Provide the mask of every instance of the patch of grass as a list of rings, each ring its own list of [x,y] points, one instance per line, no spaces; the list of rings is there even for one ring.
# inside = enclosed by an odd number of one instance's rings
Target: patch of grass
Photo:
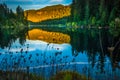
[[[33,74],[32,73],[28,74],[24,72],[18,72],[20,71],[16,72],[4,71],[0,71],[0,80],[46,80],[45,77],[39,75]],[[84,75],[82,75],[76,72],[70,71],[61,71],[56,74],[57,75],[51,76],[52,77],[48,80],[93,80],[90,78],[88,78]]]
[[[58,72],[55,76],[51,77],[51,79],[49,80],[90,80],[92,79],[88,78],[87,77],[76,72],[70,71],[60,71],[62,72]]]
[[[0,80],[46,80],[42,77],[34,74],[29,74],[22,72],[14,72],[4,71],[0,71]]]

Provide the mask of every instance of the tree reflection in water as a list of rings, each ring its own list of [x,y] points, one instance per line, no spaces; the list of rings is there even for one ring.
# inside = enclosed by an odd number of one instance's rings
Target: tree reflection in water
[[[99,56],[98,61],[99,62],[98,67],[101,71],[102,72],[104,72],[104,64],[105,66],[104,61],[105,63],[106,59],[105,60],[106,56],[110,58],[111,59],[113,68],[116,66],[114,66],[115,64],[118,69],[120,66],[118,63],[120,62],[120,42],[117,46],[116,50],[114,50],[114,51],[110,53],[108,49],[109,47],[114,46],[115,46],[115,45],[119,40],[120,36],[114,37],[113,36],[109,34],[108,29],[88,29],[84,30],[82,29],[80,30],[75,32],[71,32],[70,34],[71,38],[72,52],[74,56],[77,56],[79,51],[80,52],[86,51],[87,54],[89,59],[92,63],[93,68],[94,67],[97,60],[96,59],[97,56]],[[117,64],[115,63],[117,60]]]
[[[54,65],[56,66],[51,66],[51,71],[54,72],[48,75],[52,75],[51,76],[62,70],[67,69],[71,69],[69,68],[73,67],[74,71],[80,70],[77,68],[82,68],[75,64],[76,62],[77,64],[76,59],[78,59],[80,54],[84,53],[87,54],[88,60],[90,63],[92,67],[93,68],[90,68],[87,66],[82,67],[84,75],[85,74],[87,74],[88,78],[91,76],[92,70],[90,69],[97,69],[97,72],[93,72],[97,74],[103,73],[101,74],[109,73],[110,71],[108,73],[105,66],[107,65],[106,62],[107,64],[106,58],[108,58],[111,60],[111,64],[114,71],[117,68],[119,68],[120,57],[119,53],[120,53],[119,49],[115,51],[117,51],[115,54],[117,55],[114,55],[114,53],[110,53],[108,50],[108,47],[111,47],[112,43],[114,46],[116,43],[117,42],[113,40],[119,39],[119,37],[116,37],[116,38],[109,34],[108,30],[106,29],[80,29],[73,32],[74,31],[61,31],[61,32],[69,34],[71,38],[71,42],[70,43],[72,47],[72,56],[71,61],[72,62],[66,61],[70,59],[70,57],[71,56],[67,55],[61,57],[59,57],[65,53],[59,52],[55,52],[55,54],[53,55],[47,56],[47,50],[49,50],[50,43],[49,45],[48,43],[43,54],[38,52],[36,53],[29,53],[30,46],[29,44],[25,45],[24,43],[26,39],[26,34],[28,29],[23,29],[23,31],[19,31],[19,33],[15,35],[15,34],[13,35],[9,34],[9,36],[13,36],[9,38],[8,36],[3,36],[1,32],[1,42],[0,44],[2,48],[7,47],[7,46],[10,47],[11,43],[12,43],[18,38],[19,38],[19,42],[24,46],[25,46],[26,49],[22,48],[19,47],[20,50],[16,51],[16,53],[20,53],[22,54],[18,55],[19,57],[20,58],[14,57],[13,58],[13,53],[8,51],[10,55],[11,59],[16,61],[16,58],[18,62],[11,62],[15,65],[12,66],[17,70],[18,70],[17,67],[22,67],[27,66],[27,72],[29,75],[30,66],[25,65],[23,65],[27,63],[27,57],[23,56],[26,55],[28,55],[28,59],[30,64],[34,64],[35,62],[32,60],[34,59],[32,54],[35,54],[36,57],[41,57],[39,58],[43,60],[38,60],[40,59],[36,58],[36,65],[40,63],[46,66],[56,64]],[[39,67],[41,68],[37,71],[33,69],[33,73],[43,72],[44,73],[39,73],[42,74],[44,76],[47,72],[47,68],[45,67]],[[3,59],[2,63],[5,64],[1,66],[5,66],[5,65],[7,58],[3,58]],[[65,63],[63,64],[55,65],[59,62],[60,63]],[[54,50],[54,46],[53,46],[50,48]],[[58,48],[56,48],[57,51],[61,50]],[[16,50],[18,47],[19,46],[16,46]],[[51,61],[47,60],[50,59]],[[22,64],[19,66],[17,65]],[[106,74],[107,76],[109,75],[107,74]],[[70,65],[73,64],[75,65]],[[81,56],[80,58],[82,58]],[[117,64],[116,62],[117,60]],[[87,62],[86,64],[88,64]],[[119,45],[118,46],[119,48]]]

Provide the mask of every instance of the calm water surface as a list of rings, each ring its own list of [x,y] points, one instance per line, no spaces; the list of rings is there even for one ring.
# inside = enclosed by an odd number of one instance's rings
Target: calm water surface
[[[97,31],[92,31],[88,30],[79,33],[75,32],[76,33],[70,33],[71,38],[71,42],[70,44],[66,43],[61,44],[49,43],[43,41],[37,40],[29,40],[27,39],[23,45],[20,44],[18,38],[13,44],[12,42],[11,47],[0,48],[0,69],[5,71],[8,70],[12,71],[15,70],[20,70],[25,71],[29,70],[31,73],[35,73],[35,74],[44,76],[47,78],[57,73],[57,72],[66,70],[75,71],[88,77],[92,77],[93,80],[113,80],[120,79],[120,69],[117,67],[113,67],[110,55],[110,53],[106,50],[108,45],[107,40],[109,39],[105,39],[109,37],[107,37],[104,32],[97,33]],[[119,62],[118,65],[120,65]]]

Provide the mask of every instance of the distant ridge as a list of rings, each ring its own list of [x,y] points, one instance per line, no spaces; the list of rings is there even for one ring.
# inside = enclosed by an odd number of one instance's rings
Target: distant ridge
[[[62,18],[68,16],[70,16],[70,10],[71,12],[70,6],[66,6],[59,4],[60,5],[47,6],[43,8],[36,10],[26,10],[24,13],[26,17],[27,15],[27,20],[34,22],[39,22],[51,19],[57,19]]]

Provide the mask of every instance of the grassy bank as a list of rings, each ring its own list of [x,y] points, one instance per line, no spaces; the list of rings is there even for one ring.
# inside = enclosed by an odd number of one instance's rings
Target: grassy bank
[[[39,76],[35,74],[30,74],[22,72],[17,71],[17,72],[2,71],[0,71],[0,80],[45,80],[47,79],[42,76]],[[69,71],[60,71],[62,72],[58,72],[56,75],[52,76],[51,77],[49,80],[91,80],[91,79],[86,77],[86,76],[78,74],[80,73]]]

